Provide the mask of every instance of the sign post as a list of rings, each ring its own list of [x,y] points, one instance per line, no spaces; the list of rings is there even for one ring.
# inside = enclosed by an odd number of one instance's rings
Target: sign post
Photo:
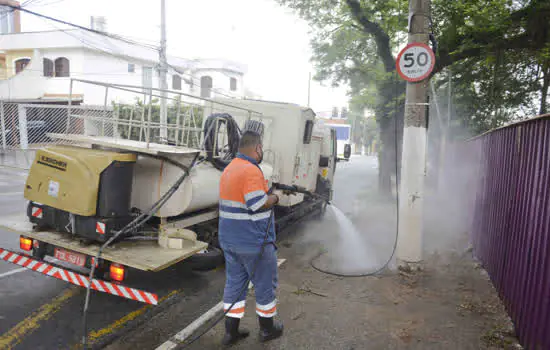
[[[399,186],[400,190],[398,239],[396,254],[397,263],[400,269],[419,269],[422,261],[423,245],[422,241],[424,185],[426,166],[426,151],[427,129],[426,113],[428,106],[427,97],[429,78],[435,64],[435,55],[427,44],[429,40],[430,16],[430,0],[409,0],[409,44],[400,53],[396,61],[396,68],[399,75],[407,81],[402,154],[401,173]]]
[[[435,63],[435,56],[431,48],[425,44],[416,42],[408,45],[400,52],[397,58],[397,70],[399,75],[405,80],[409,82],[419,82],[428,78],[433,70]]]

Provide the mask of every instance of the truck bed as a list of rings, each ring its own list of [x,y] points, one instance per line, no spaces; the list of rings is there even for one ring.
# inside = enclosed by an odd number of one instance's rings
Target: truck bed
[[[104,249],[101,257],[106,260],[144,271],[160,271],[185,259],[206,248],[208,244],[201,241],[186,241],[187,246],[183,249],[165,249],[158,245],[157,241],[128,241],[113,244],[113,245]],[[80,253],[92,256],[96,255],[100,247],[100,243],[84,244],[73,238],[70,234],[50,231],[33,232],[33,224],[29,222],[26,216],[0,217],[0,228],[8,230],[27,237]]]

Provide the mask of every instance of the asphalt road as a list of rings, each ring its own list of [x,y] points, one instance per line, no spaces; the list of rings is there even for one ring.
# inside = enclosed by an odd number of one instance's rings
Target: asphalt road
[[[102,293],[93,292],[88,317],[88,339],[97,349],[110,344],[126,344],[125,348],[150,348],[161,343],[220,301],[225,276],[222,269],[202,273],[190,271],[183,263],[160,273],[138,273],[128,276],[129,282],[139,288],[157,293],[160,299],[159,305],[154,307]],[[0,349],[76,349],[82,337],[82,312],[85,289],[27,270],[22,270],[15,265],[0,260]],[[337,169],[334,202],[344,211],[352,210],[357,191],[349,183],[365,183],[365,174],[376,174],[376,159],[369,157],[355,157],[348,163],[340,163]],[[0,168],[0,216],[8,216],[26,209],[23,196],[24,172]],[[0,230],[0,247],[18,251],[18,234]]]
[[[19,267],[0,260],[0,349],[70,349],[80,342],[83,331],[81,317],[85,293],[84,289]],[[199,301],[204,304],[205,290],[219,291],[219,285],[209,289],[213,284],[223,283],[223,275],[220,270],[207,273],[196,273],[189,270],[183,263],[176,267],[156,274],[136,272],[128,277],[127,282],[138,288],[157,293],[162,302],[155,308],[137,302],[101,293],[93,293],[88,316],[88,331],[90,343],[100,345],[112,340],[122,332],[138,325],[142,321],[163,310],[175,301],[188,300],[193,304],[193,296],[200,296]],[[26,172],[0,169],[0,216],[19,214],[26,208],[23,192]],[[18,234],[6,230],[0,230],[0,247],[16,251],[20,250]],[[219,296],[215,294],[211,297],[217,300]]]

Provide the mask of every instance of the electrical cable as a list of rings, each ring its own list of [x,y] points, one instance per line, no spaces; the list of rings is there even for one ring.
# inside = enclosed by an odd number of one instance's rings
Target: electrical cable
[[[197,152],[190,166],[188,167],[167,157],[158,156],[147,154],[142,154],[145,156],[166,162],[182,169],[184,173],[160,199],[155,202],[149,210],[139,215],[117,232],[106,242],[101,246],[95,258],[95,264],[92,264],[89,276],[87,289],[83,311],[83,329],[82,344],[85,348],[87,345],[87,314],[89,306],[91,284],[94,278],[96,265],[99,261],[103,249],[116,240],[117,238],[135,230],[147,222],[169,199],[178,189],[193,168],[199,163],[200,152]],[[211,133],[211,132],[215,124],[211,124],[208,129],[205,129],[206,133]],[[205,139],[200,148],[201,150],[205,148]],[[136,235],[134,238],[143,239],[148,239]],[[268,231],[270,226],[268,225]],[[269,231],[265,234],[267,235]]]
[[[105,72],[92,72],[88,73],[84,72],[74,71],[71,70],[71,74],[75,74],[77,76],[84,76],[88,75],[101,76],[128,76],[128,73]],[[22,71],[41,72],[45,71],[42,69],[31,69],[27,67],[25,67]],[[2,67],[12,70],[17,67],[16,66],[10,65],[6,65]]]
[[[365,277],[377,275],[388,267],[391,262],[392,262],[396,252],[399,238],[399,227],[400,217],[399,212],[400,194],[399,187],[400,181],[399,176],[398,145],[398,140],[399,132],[397,118],[399,111],[398,80],[395,70],[393,75],[394,87],[395,113],[394,120],[394,144],[396,156],[395,157],[396,185],[396,216],[395,237],[391,254],[384,264],[374,271],[365,273],[351,274],[340,273],[327,270],[319,267],[314,264],[314,261],[327,252],[321,252],[310,260],[310,266],[317,271],[329,275],[340,277]],[[402,15],[402,10],[400,7],[400,15]]]
[[[214,167],[222,172],[229,163],[237,154],[241,135],[241,131],[237,123],[229,113],[216,113],[211,115],[205,120],[204,127],[204,149],[206,152],[206,157],[214,166]],[[214,148],[218,135],[216,135],[217,130],[214,130],[214,126],[218,123],[225,125],[228,136],[228,151],[220,159],[218,152],[218,147]]]
[[[129,44],[140,46],[152,50],[158,51],[159,47],[154,45],[142,43],[134,40],[129,39],[123,36],[111,34],[109,33],[89,28],[72,23],[59,19],[45,15],[26,9],[21,6],[5,5],[12,9],[11,12],[18,10],[34,15],[38,17],[70,26],[96,34],[105,36],[113,39],[120,40]],[[115,57],[120,58],[119,56],[125,56],[121,54],[118,55],[101,48],[99,48],[82,38],[77,37],[64,30],[61,30],[66,34],[75,38],[87,46],[108,54]],[[180,74],[189,76],[193,79],[198,80],[198,79],[189,74],[181,72],[181,70],[170,64],[166,64]],[[234,96],[227,95],[214,88],[211,90],[221,95],[230,98],[234,98]],[[8,11],[6,11],[7,16]],[[224,73],[224,75],[228,75]]]
[[[4,5],[11,8],[14,10],[18,10],[46,19],[59,23],[73,27],[100,35],[108,37],[114,39],[120,40],[130,44],[141,46],[149,49],[158,51],[159,47],[152,45],[146,44],[131,40],[119,35],[116,35],[101,31],[89,28],[69,22],[29,10],[20,6],[8,5]]]
[[[314,261],[327,252],[321,252],[310,260],[310,266],[319,272],[330,275],[340,277],[365,277],[377,275],[388,267],[391,262],[392,262],[396,252],[399,236],[399,223],[400,219],[399,212],[399,164],[397,156],[398,146],[398,126],[397,122],[398,106],[398,94],[397,73],[394,71],[395,95],[395,115],[394,119],[395,145],[396,155],[395,159],[396,181],[396,229],[394,242],[390,256],[382,266],[372,272],[356,274],[347,274],[330,271],[319,267],[314,264]]]
[[[91,268],[88,280],[87,290],[85,300],[83,311],[83,326],[82,344],[85,348],[87,345],[87,314],[90,301],[91,287],[95,273],[96,268],[103,250],[105,248],[121,236],[142,225],[152,217],[168,200],[178,189],[193,168],[200,154],[198,151],[189,167],[165,157],[152,156],[155,158],[160,158],[185,170],[182,175],[162,197],[156,202],[152,206],[149,210],[139,215],[117,232],[100,247]],[[150,155],[144,154],[146,156]]]

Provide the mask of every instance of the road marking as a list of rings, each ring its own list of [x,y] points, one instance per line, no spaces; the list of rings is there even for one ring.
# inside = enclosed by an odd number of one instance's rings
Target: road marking
[[[24,268],[18,268],[7,272],[0,274],[0,279],[4,277],[5,277],[22,272],[28,269]]]
[[[155,350],[169,350],[174,349],[177,347],[193,334],[201,327],[221,312],[223,312],[223,308],[224,304],[223,301],[217,304],[194,321],[185,328],[156,348]],[[278,259],[277,265],[280,267],[287,259]],[[248,289],[252,289],[252,284],[248,284]]]
[[[21,167],[8,165],[2,164],[1,166],[0,164],[0,169],[5,170],[11,171],[13,172],[17,172],[18,174],[22,174],[27,172],[30,171],[30,168],[23,168]]]
[[[22,195],[25,193],[23,192],[10,192],[6,193],[0,193],[0,196],[7,196],[18,195]]]
[[[135,319],[144,313],[148,310],[154,306],[151,305],[146,305],[130,313],[115,321],[106,327],[103,328],[96,331],[92,331],[88,333],[88,337],[90,344],[94,343],[98,340],[103,337],[111,334],[121,328],[127,323]],[[181,290],[173,290],[167,295],[159,299],[159,304],[169,298],[181,292]]]
[[[81,288],[71,288],[64,291],[50,302],[41,306],[40,308],[15,326],[3,334],[0,338],[0,348],[5,349],[10,349],[17,345],[31,334],[32,332],[40,327],[40,322],[44,321],[48,319],[60,310],[61,306],[74,296],[78,294]]]

